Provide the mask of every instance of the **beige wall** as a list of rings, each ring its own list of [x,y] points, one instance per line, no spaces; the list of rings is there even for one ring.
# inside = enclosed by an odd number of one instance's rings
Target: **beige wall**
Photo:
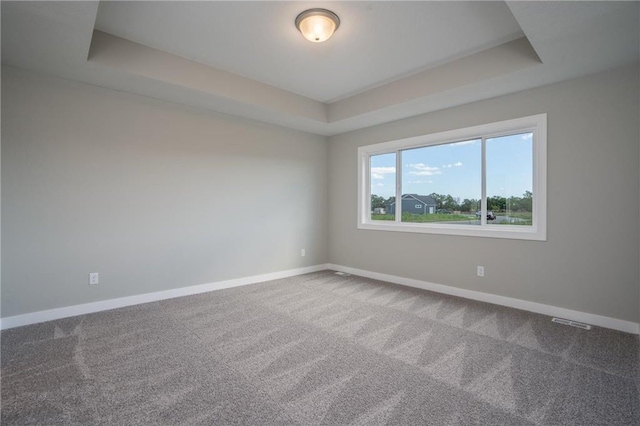
[[[2,68],[2,317],[66,306],[320,264],[327,262],[327,161],[328,147],[326,138],[105,89],[37,75],[12,68]],[[100,272],[100,285],[88,286],[88,272]],[[304,247],[307,257],[299,256]]]
[[[411,118],[330,138],[329,161],[330,226],[329,245],[330,261],[335,264],[542,303],[635,322],[640,321],[638,260],[640,255],[639,142],[639,95],[638,68],[634,66]],[[548,113],[548,240],[543,242],[362,230],[356,229],[357,147],[375,143],[531,115]],[[476,265],[485,265],[485,278],[476,277]]]

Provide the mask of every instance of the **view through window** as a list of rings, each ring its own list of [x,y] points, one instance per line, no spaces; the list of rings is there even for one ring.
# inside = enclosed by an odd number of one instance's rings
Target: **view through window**
[[[546,157],[546,116],[542,115],[440,134],[359,148],[361,163],[366,169],[361,175],[367,182],[367,188],[361,183],[361,203],[360,225],[374,224],[374,229],[394,230],[479,235],[472,229],[479,229],[483,232],[511,229],[510,234],[490,235],[511,238],[518,238],[514,231],[520,230],[528,233],[527,239],[545,239]],[[472,138],[463,136],[476,133]]]

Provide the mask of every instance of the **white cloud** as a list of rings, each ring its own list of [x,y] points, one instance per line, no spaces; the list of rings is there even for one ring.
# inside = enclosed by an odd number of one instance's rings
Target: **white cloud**
[[[382,187],[385,185],[382,183],[377,183],[376,186],[378,187]]]
[[[386,174],[390,174],[395,173],[396,170],[395,167],[374,167],[372,168],[371,169],[371,178],[374,179],[384,179],[384,175]]]
[[[521,137],[522,140],[531,140],[533,135],[532,133],[526,133],[528,134],[523,134]]]
[[[410,175],[419,176],[430,176],[443,174],[438,167],[434,167],[426,165],[423,163],[417,163],[415,164],[409,164],[409,168],[410,167],[416,170],[409,172]]]
[[[406,183],[411,184],[431,184],[434,182],[431,180],[415,180],[413,181],[409,181]]]
[[[480,140],[468,140],[470,141],[466,141],[458,142],[450,144],[452,146],[457,146],[470,145],[474,145],[480,142],[478,141]]]
[[[464,164],[463,163],[459,161],[455,163],[450,163],[442,166],[442,168],[449,168],[456,167],[460,167]]]
[[[442,174],[441,173],[440,171],[430,171],[426,170],[424,171],[418,171],[410,172],[409,174],[416,176],[430,176]]]

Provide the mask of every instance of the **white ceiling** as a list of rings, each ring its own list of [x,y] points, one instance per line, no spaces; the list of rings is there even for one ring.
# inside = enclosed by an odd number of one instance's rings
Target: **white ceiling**
[[[446,3],[442,2],[333,2],[321,5],[339,14],[341,26],[332,38],[324,43],[310,43],[300,35],[294,25],[296,14],[319,4],[312,2],[165,2],[101,2],[95,24],[98,30],[214,67],[244,76],[322,102],[330,102],[435,65],[492,47],[523,36],[518,24],[504,2],[479,3],[475,2]]]
[[[637,2],[242,2],[2,2],[2,63],[82,82],[258,120],[325,135],[331,135],[614,68],[640,59],[640,8]],[[308,42],[295,30],[294,19],[300,11],[313,7],[325,7],[339,14],[342,26],[328,42],[317,44]]]

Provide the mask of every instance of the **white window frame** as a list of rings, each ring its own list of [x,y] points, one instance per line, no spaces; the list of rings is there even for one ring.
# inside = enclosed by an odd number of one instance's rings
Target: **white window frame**
[[[465,236],[546,241],[547,190],[547,114],[531,116],[432,134],[358,147],[358,229],[454,235]],[[480,225],[464,225],[458,224],[401,222],[401,203],[396,202],[396,214],[395,221],[381,221],[371,220],[370,203],[371,198],[370,165],[370,156],[392,153],[396,153],[396,183],[395,200],[401,200],[401,177],[402,172],[400,152],[408,149],[459,142],[474,139],[482,139],[482,170],[481,221]],[[507,226],[499,226],[487,224],[486,215],[487,207],[485,149],[487,139],[527,132],[533,133],[533,185],[532,226],[511,225]]]

